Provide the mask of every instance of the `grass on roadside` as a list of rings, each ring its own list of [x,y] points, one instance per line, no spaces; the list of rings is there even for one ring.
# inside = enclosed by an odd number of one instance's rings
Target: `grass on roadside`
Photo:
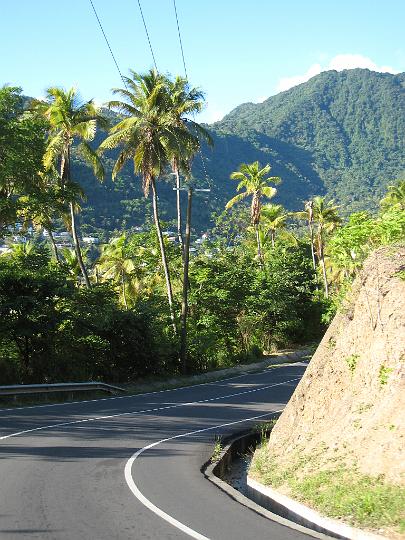
[[[354,467],[349,468],[345,465],[335,465],[320,471],[316,464],[316,458],[311,464],[311,456],[300,455],[287,467],[282,469],[278,467],[268,454],[266,447],[257,449],[250,469],[249,474],[262,483],[270,486],[313,508],[328,517],[340,519],[353,526],[373,530],[383,529],[401,533],[405,533],[405,491],[403,487],[385,482],[383,476],[375,477],[362,474]]]

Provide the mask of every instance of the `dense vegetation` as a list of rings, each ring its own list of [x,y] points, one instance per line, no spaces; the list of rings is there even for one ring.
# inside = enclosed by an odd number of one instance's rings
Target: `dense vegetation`
[[[272,161],[275,173],[283,178],[289,195],[280,193],[280,201],[290,208],[297,205],[297,200],[306,199],[316,194],[326,194],[347,210],[374,210],[389,183],[401,176],[405,169],[405,73],[396,75],[372,72],[366,69],[324,72],[305,83],[270,98],[262,103],[241,105],[213,126],[218,133],[231,134],[251,143],[261,155],[258,159],[262,162]],[[232,155],[232,144],[228,152]]]
[[[267,202],[274,197],[281,199],[289,190],[287,169],[275,165],[269,178],[270,165],[253,161],[228,169],[225,176],[230,196],[221,204],[216,185],[208,199],[217,203],[214,230],[191,259],[187,272],[184,230],[180,223],[176,239],[164,237],[160,217],[171,204],[171,216],[183,211],[184,199],[176,209],[176,200],[162,197],[162,180],[180,172],[192,190],[196,185],[191,176],[191,163],[198,164],[198,151],[204,137],[211,140],[201,127],[185,118],[184,112],[200,106],[203,96],[182,78],[173,79],[152,71],[141,76],[134,72],[124,80],[129,89],[116,90],[122,100],[109,103],[119,114],[102,112],[91,102],[81,102],[74,90],[48,89],[46,100],[26,107],[20,89],[7,87],[0,90],[0,229],[7,246],[0,258],[0,383],[93,379],[128,381],[147,375],[202,371],[252,359],[276,347],[316,339],[322,332],[346,288],[370,249],[377,245],[401,241],[405,235],[404,181],[391,184],[376,216],[363,211],[351,215],[348,222],[341,221],[339,206],[322,196],[313,197],[300,212],[290,213],[281,205]],[[128,222],[110,221],[119,230],[99,247],[83,250],[78,221],[92,224],[91,207],[98,219],[104,219],[95,190],[97,178],[107,177],[112,169],[118,186],[131,173],[131,186],[148,196],[141,199],[128,190]],[[59,248],[53,235],[62,225],[71,231],[74,249]],[[109,199],[103,203],[112,220],[121,193],[109,185]],[[23,235],[28,227],[36,229],[29,242],[19,244],[13,224],[21,222]],[[210,210],[205,194],[194,197],[193,218],[195,223],[203,206]],[[179,362],[180,338],[187,343],[185,363]],[[146,224],[142,233],[130,229],[134,219]],[[235,197],[235,183],[229,177],[238,182],[239,194]],[[85,195],[88,206],[82,210]],[[219,137],[213,136],[214,149]],[[173,194],[172,185],[165,188]]]
[[[405,169],[405,74],[377,73],[362,69],[324,72],[307,82],[257,104],[250,103],[239,106],[222,120],[208,127],[214,141],[213,149],[203,145],[204,165],[199,154],[194,160],[193,173],[205,187],[211,184],[211,196],[203,203],[196,198],[194,227],[201,232],[212,226],[211,212],[221,212],[225,204],[235,193],[235,186],[228,182],[229,172],[237,169],[242,161],[248,163],[258,161],[264,164],[270,161],[273,167],[273,175],[283,178],[283,189],[279,191],[276,200],[290,210],[299,210],[302,201],[319,194],[332,198],[346,211],[375,210],[388,184],[403,176]],[[98,230],[110,231],[141,225],[151,213],[150,204],[143,199],[139,182],[134,178],[130,166],[124,167],[114,183],[108,173],[104,184],[97,183],[90,173],[75,160],[77,178],[85,188],[88,198],[84,206],[83,223],[87,232]],[[167,222],[176,218],[173,203],[173,180],[167,177],[168,183],[162,183],[159,187],[162,215]],[[100,133],[97,138],[98,144],[104,136]],[[105,168],[111,170],[113,161]]]

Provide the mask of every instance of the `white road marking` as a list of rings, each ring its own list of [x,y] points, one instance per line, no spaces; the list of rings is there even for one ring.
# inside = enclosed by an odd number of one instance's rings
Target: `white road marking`
[[[267,370],[270,369],[285,367],[299,366],[304,362],[301,361],[285,364],[270,365],[263,370],[256,372],[244,372],[235,376],[226,378],[222,378],[212,381],[186,386],[182,386],[174,388],[143,393],[101,398],[89,400],[83,400],[60,403],[35,405],[20,407],[13,407],[0,409],[0,413],[5,412],[48,407],[56,407],[79,404],[98,402],[103,401],[118,400],[164,393],[167,392],[172,392],[189,389],[200,386],[215,385],[219,382],[223,382],[251,375],[259,375],[268,372]]]
[[[226,395],[223,395],[208,399],[182,403],[161,407],[146,409],[139,411],[132,411],[97,417],[91,417],[84,419],[54,424],[28,429],[6,435],[0,437],[0,440],[5,440],[17,436],[38,431],[54,428],[69,426],[88,422],[92,422],[100,420],[105,420],[124,416],[145,414],[182,407],[208,403],[242,395],[253,393],[269,389],[270,388],[284,385],[301,379],[299,378],[295,378],[279,383],[275,383],[262,387]]]
[[[125,468],[125,478],[128,486],[136,498],[145,506],[158,516],[189,536],[198,540],[208,540],[210,539],[177,520],[162,510],[145,497],[139,489],[136,484],[131,473],[133,464],[140,455],[162,443],[181,438],[237,424],[262,418],[283,411],[282,410],[273,411],[260,415],[236,421],[213,426],[169,437],[150,444],[135,452],[127,462]]]

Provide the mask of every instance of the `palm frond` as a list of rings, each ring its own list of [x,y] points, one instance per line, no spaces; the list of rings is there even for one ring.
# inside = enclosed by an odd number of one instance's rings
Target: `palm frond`
[[[225,209],[228,209],[235,205],[237,203],[244,199],[244,198],[248,196],[248,194],[247,192],[243,192],[243,193],[238,194],[235,196],[226,204]]]
[[[82,141],[79,145],[79,150],[85,160],[92,166],[95,175],[99,180],[104,180],[105,173],[103,165],[99,156],[95,150],[91,148],[91,147],[86,141]]]

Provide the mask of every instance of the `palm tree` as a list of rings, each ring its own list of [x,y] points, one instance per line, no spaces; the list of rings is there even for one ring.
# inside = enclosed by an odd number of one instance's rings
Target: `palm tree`
[[[391,206],[398,205],[401,210],[405,210],[405,180],[399,180],[396,185],[392,185],[388,186],[388,190],[386,196],[382,199],[380,203],[382,208],[385,209],[389,208]]]
[[[197,88],[190,88],[186,78],[178,76],[173,81],[167,76],[166,80],[168,103],[168,108],[172,111],[176,125],[181,129],[187,130],[195,137],[190,140],[191,144],[189,148],[180,147],[181,154],[176,153],[171,158],[171,167],[176,179],[177,226],[178,239],[183,252],[182,221],[180,199],[180,169],[188,176],[191,168],[191,160],[200,147],[200,139],[202,138],[212,145],[212,140],[207,130],[189,118],[189,116],[198,113],[202,110],[204,103],[204,95],[202,91]]]
[[[101,272],[101,280],[111,280],[116,283],[120,288],[123,303],[126,309],[129,309],[128,300],[128,289],[132,288],[133,283],[136,279],[135,272],[135,265],[133,259],[126,254],[126,235],[124,234],[119,237],[113,239],[102,248],[102,252],[97,265]]]
[[[339,207],[335,205],[333,201],[326,201],[326,197],[317,196],[311,201],[305,203],[306,210],[302,212],[298,212],[294,215],[300,219],[308,220],[311,233],[311,246],[315,246],[317,253],[318,259],[321,265],[324,283],[326,297],[329,297],[329,290],[325,262],[325,248],[326,236],[330,233],[342,222],[337,212]],[[314,233],[313,224],[317,225]],[[313,253],[313,261],[315,260],[314,251]]]
[[[270,199],[276,195],[277,191],[274,187],[268,185],[270,183],[279,184],[282,180],[278,177],[266,177],[272,168],[269,164],[260,169],[260,162],[256,161],[251,164],[241,164],[238,171],[232,173],[229,178],[240,181],[236,191],[245,190],[234,197],[227,203],[225,208],[228,209],[248,196],[252,196],[251,211],[251,222],[255,230],[256,236],[258,255],[258,259],[262,262],[262,255],[259,230],[262,202],[263,197]]]
[[[173,328],[176,334],[176,321],[174,309],[172,287],[163,237],[160,224],[156,186],[156,181],[170,164],[172,156],[181,154],[182,149],[192,146],[194,139],[190,133],[174,121],[173,114],[168,105],[166,78],[153,69],[142,75],[130,70],[130,77],[124,77],[126,89],[118,88],[112,90],[121,97],[124,101],[109,101],[109,107],[119,111],[125,115],[124,119],[110,129],[110,134],[99,147],[103,151],[120,146],[121,150],[112,172],[114,179],[127,160],[133,160],[135,173],[141,173],[143,181],[143,188],[146,198],[151,188],[152,193],[153,213],[161,254],[165,277],[170,312]]]
[[[99,158],[89,144],[94,138],[98,124],[105,127],[107,122],[92,101],[82,102],[75,88],[66,90],[56,87],[47,88],[47,103],[40,103],[38,107],[48,120],[50,126],[47,147],[44,157],[44,164],[47,169],[57,166],[59,170],[61,189],[69,206],[71,229],[76,255],[86,286],[90,288],[90,282],[86,268],[83,261],[79,239],[77,233],[76,216],[77,206],[71,196],[73,182],[71,174],[71,154],[74,141],[78,141],[78,149],[85,161],[91,165],[97,178],[103,179],[104,171]]]
[[[310,238],[311,252],[313,268],[315,273],[316,281],[318,282],[317,272],[317,267],[315,253],[315,247],[314,224],[314,200],[309,200],[304,202],[304,206],[305,210],[296,212],[293,215],[298,219],[307,221],[309,230]]]
[[[285,210],[282,205],[268,204],[263,206],[261,211],[263,226],[264,224],[265,236],[270,235],[272,247],[275,248],[275,243],[276,233],[285,229],[287,225],[288,214]]]

